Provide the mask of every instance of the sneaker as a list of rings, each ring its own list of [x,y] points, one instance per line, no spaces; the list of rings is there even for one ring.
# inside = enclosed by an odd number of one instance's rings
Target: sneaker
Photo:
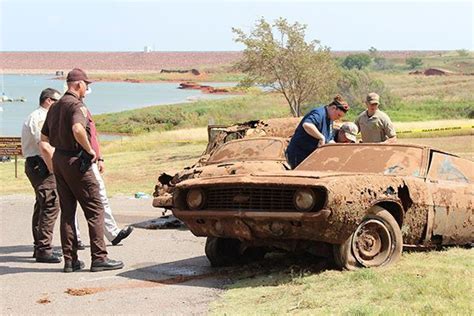
[[[83,242],[80,240],[79,240],[77,245],[77,249],[80,250],[85,250],[85,246]]]
[[[131,226],[127,226],[127,227],[121,230],[118,234],[116,238],[111,242],[114,246],[120,243],[121,241],[129,236],[133,230],[133,227]]]

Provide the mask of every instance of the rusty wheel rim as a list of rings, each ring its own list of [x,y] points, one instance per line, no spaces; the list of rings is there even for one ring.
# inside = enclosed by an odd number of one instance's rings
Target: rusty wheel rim
[[[371,267],[380,266],[387,262],[392,254],[394,245],[393,246],[392,236],[385,224],[381,221],[376,219],[370,219],[365,221],[358,227],[353,236],[352,243],[352,251],[357,262],[364,267]]]

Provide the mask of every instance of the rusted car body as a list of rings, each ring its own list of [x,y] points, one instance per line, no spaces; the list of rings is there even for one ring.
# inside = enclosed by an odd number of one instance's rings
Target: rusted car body
[[[173,176],[163,173],[158,177],[158,181],[153,194],[154,198],[152,205],[160,208],[171,209],[173,205],[173,192],[176,185],[182,181],[193,178],[235,174],[241,174],[261,171],[284,170],[288,168],[285,157],[285,150],[288,144],[287,140],[293,133],[301,118],[277,118],[279,119],[259,120],[251,121],[230,126],[216,125],[208,125],[208,145],[196,164],[177,173]],[[220,149],[222,145],[234,141],[230,146]],[[269,137],[270,141],[257,140]],[[241,139],[246,141],[237,142]]]
[[[316,249],[316,252],[331,248],[339,267],[350,269],[362,266],[378,266],[395,262],[401,254],[402,246],[426,246],[471,244],[474,240],[473,188],[474,172],[474,163],[451,154],[422,146],[398,144],[333,144],[320,147],[294,170],[248,174],[236,177],[222,176],[189,180],[178,184],[174,197],[174,215],[183,221],[196,236],[207,236],[209,241],[205,252],[213,265],[229,264],[221,250],[230,246],[226,242],[239,240],[236,251],[241,253],[247,249],[266,246],[295,250],[301,248]],[[238,258],[235,252],[231,257]]]

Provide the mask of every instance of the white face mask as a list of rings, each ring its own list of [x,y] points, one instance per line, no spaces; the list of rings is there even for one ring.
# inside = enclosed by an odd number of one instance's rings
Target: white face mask
[[[91,87],[89,86],[88,86],[86,91],[85,92],[86,95],[90,94],[92,91]]]

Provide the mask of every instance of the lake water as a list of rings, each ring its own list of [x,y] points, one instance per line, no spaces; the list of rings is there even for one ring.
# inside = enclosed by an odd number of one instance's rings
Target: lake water
[[[139,83],[117,82],[98,82],[91,85],[92,93],[86,96],[85,102],[93,115],[97,114],[122,111],[154,105],[180,103],[202,98],[215,99],[229,97],[228,95],[218,95],[204,94],[198,90],[185,90],[177,89],[179,83]],[[52,80],[52,76],[38,75],[3,75],[3,81],[4,91],[7,96],[14,99],[23,97],[28,100],[24,102],[0,102],[0,136],[20,136],[22,124],[28,115],[38,106],[40,93],[44,89],[50,87],[62,92],[64,91],[64,81]],[[212,83],[213,86],[230,86],[236,83]]]

